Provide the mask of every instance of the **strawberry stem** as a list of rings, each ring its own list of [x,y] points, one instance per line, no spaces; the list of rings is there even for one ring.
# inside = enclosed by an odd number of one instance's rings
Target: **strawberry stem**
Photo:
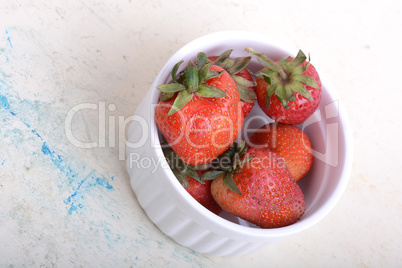
[[[288,81],[288,76],[282,68],[275,62],[269,58],[267,57],[263,54],[259,53],[254,50],[250,48],[245,48],[245,52],[246,51],[254,55],[258,56],[258,57],[272,65],[278,72],[280,76],[284,83]]]

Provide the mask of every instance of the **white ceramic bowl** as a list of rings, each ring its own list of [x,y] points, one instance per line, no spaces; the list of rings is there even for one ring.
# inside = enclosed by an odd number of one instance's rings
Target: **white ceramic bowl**
[[[352,154],[352,138],[347,116],[335,91],[321,75],[323,86],[322,98],[319,108],[306,122],[299,126],[309,135],[314,150],[315,160],[309,174],[299,184],[305,196],[306,212],[299,221],[289,226],[275,229],[261,229],[224,212],[218,216],[209,211],[192,198],[181,185],[170,170],[163,156],[158,137],[158,132],[154,119],[154,110],[159,98],[159,93],[155,86],[169,82],[171,70],[175,63],[184,60],[184,67],[189,60],[194,60],[198,52],[202,51],[210,55],[218,55],[228,49],[233,49],[232,56],[249,56],[243,48],[250,47],[276,60],[283,56],[296,55],[297,51],[286,50],[265,36],[252,32],[220,32],[204,36],[189,43],[176,52],[166,63],[154,81],[148,93],[136,111],[128,131],[128,140],[126,148],[127,166],[131,184],[139,202],[153,223],[178,243],[198,252],[215,255],[240,255],[254,252],[287,237],[306,229],[319,221],[335,206],[346,186],[351,172]],[[256,104],[254,108],[247,118],[241,135],[245,138],[249,137],[255,129],[270,121]],[[260,66],[254,56],[248,68],[255,72]]]

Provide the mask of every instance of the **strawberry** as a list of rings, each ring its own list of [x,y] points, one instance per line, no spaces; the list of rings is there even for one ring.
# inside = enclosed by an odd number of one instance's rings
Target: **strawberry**
[[[155,111],[155,119],[160,131],[172,148],[186,164],[201,165],[211,161],[228,149],[236,139],[241,129],[244,119],[242,114],[240,98],[235,81],[231,77],[224,69],[207,61],[206,53],[198,53],[197,65],[190,60],[185,71],[175,76],[181,62],[177,63],[172,70],[172,83],[158,86],[158,89],[163,93]]]
[[[308,172],[312,166],[314,157],[313,156],[311,143],[306,133],[294,125],[290,125],[274,122],[275,123],[270,123],[263,126],[252,135],[248,143],[249,146],[258,148],[265,147],[281,156],[284,160],[287,167],[291,175],[295,180],[296,182],[303,178]]]
[[[226,155],[234,155],[232,162],[227,160],[225,162],[231,162],[222,169],[226,169],[213,180],[211,187],[211,191],[212,195],[220,207],[224,210],[247,221],[253,223],[262,228],[273,228],[286,226],[295,222],[304,214],[305,208],[304,196],[300,188],[290,174],[282,158],[275,153],[265,148],[252,148],[248,149],[241,143],[236,145],[236,153],[230,153]],[[212,171],[204,174],[207,178]]]
[[[167,161],[172,171],[176,177],[189,194],[202,205],[209,210],[214,213],[218,215],[222,210],[216,202],[212,196],[211,191],[211,185],[212,181],[210,180],[201,181],[199,177],[209,170],[194,170],[191,166],[184,164],[180,158],[174,152],[171,148],[165,146],[164,150],[163,150]]]
[[[211,193],[211,187],[212,181],[210,180],[203,181],[202,183],[193,178],[189,176],[187,176],[188,184],[187,189],[186,187],[187,192],[201,204],[209,210],[214,213],[218,215],[222,210],[222,209],[216,202],[213,197]],[[200,176],[201,174],[202,176],[202,172],[198,172]]]
[[[249,114],[253,107],[256,99],[255,86],[256,85],[250,73],[246,68],[252,57],[240,57],[230,58],[231,50],[227,50],[219,56],[212,56],[207,58],[215,64],[225,69],[231,76],[235,81],[238,88],[239,94],[241,101],[241,105],[244,118]]]
[[[257,73],[256,85],[257,101],[262,110],[271,118],[276,121],[288,124],[301,124],[311,116],[318,107],[321,97],[321,82],[318,74],[313,65],[306,61],[306,55],[300,50],[296,58],[290,57],[285,57],[276,62],[273,61],[264,55],[246,47],[247,51],[257,56],[259,61],[266,67]]]

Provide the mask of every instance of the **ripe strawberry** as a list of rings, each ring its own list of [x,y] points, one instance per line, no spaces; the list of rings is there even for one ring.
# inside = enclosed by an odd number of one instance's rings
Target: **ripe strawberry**
[[[275,153],[264,148],[252,148],[247,150],[242,144],[239,151],[235,155],[234,160],[236,168],[231,171],[226,172],[212,181],[211,190],[212,195],[220,207],[226,211],[245,220],[255,224],[262,228],[273,228],[286,226],[295,222],[304,214],[305,208],[304,196],[301,190],[295,181],[290,175],[282,158]],[[240,158],[235,157],[240,154]]]
[[[212,61],[214,65],[217,65],[225,69],[231,76],[235,81],[238,88],[239,93],[241,101],[241,105],[244,118],[249,114],[253,107],[256,99],[255,86],[256,85],[250,73],[246,68],[252,57],[240,57],[230,58],[231,50],[227,50],[219,56],[208,57],[208,59]]]
[[[201,183],[195,179],[189,176],[187,176],[188,183],[188,187],[186,188],[187,192],[201,204],[209,210],[214,213],[218,215],[222,210],[222,209],[216,202],[212,196],[211,191],[211,185],[212,181],[208,180],[204,181]],[[201,174],[202,176],[202,172],[198,172],[200,176]]]
[[[276,62],[257,52],[249,48],[245,50],[258,56],[258,60],[266,67],[257,73],[256,85],[257,100],[260,107],[269,117],[276,121],[288,124],[298,124],[302,123],[310,117],[318,107],[321,97],[321,82],[318,74],[313,65],[306,61],[306,55],[300,50],[296,58],[290,57],[285,57]]]
[[[208,57],[203,53],[199,53],[197,65],[190,61],[185,71],[181,73],[176,78],[176,73],[181,63],[176,64],[172,71],[172,83],[158,86],[158,89],[162,92],[160,101],[155,109],[155,119],[159,129],[169,144],[173,149],[186,164],[201,165],[213,160],[230,147],[237,137],[241,129],[244,119],[242,114],[239,94],[235,82],[225,70],[218,66],[206,62]]]
[[[211,191],[211,185],[212,181],[209,180],[201,181],[200,177],[209,170],[194,170],[191,166],[184,164],[182,160],[178,157],[170,147],[165,147],[163,150],[167,161],[169,165],[176,177],[190,195],[202,205],[209,210],[214,213],[218,215],[222,210],[216,202],[212,196]]]
[[[288,169],[292,177],[294,178],[296,182],[303,178],[308,172],[312,166],[314,157],[313,157],[311,144],[307,134],[295,126],[274,122],[263,126],[252,135],[248,143],[249,146],[257,148],[265,147],[276,153],[283,158]]]

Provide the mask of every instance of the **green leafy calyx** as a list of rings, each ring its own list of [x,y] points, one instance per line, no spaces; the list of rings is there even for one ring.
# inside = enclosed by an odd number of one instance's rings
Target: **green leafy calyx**
[[[255,83],[244,78],[240,76],[236,75],[237,74],[246,68],[250,61],[252,57],[237,57],[229,58],[232,51],[231,49],[224,51],[215,61],[214,64],[219,66],[226,70],[231,76],[234,80],[237,86],[240,98],[244,102],[248,102],[253,103],[256,99],[256,93],[252,90],[248,88],[255,86]]]
[[[185,188],[187,188],[189,184],[188,185],[188,180],[187,176],[194,178],[194,179],[203,184],[204,184],[197,172],[188,165],[184,163],[178,155],[174,152],[172,148],[171,148],[166,145],[163,146],[167,147],[163,149],[164,154],[168,164],[173,173],[178,180],[182,185]]]
[[[205,53],[201,52],[197,54],[197,64],[190,60],[185,70],[177,74],[179,68],[183,61],[181,61],[174,65],[171,73],[172,79],[171,83],[167,84],[159,85],[158,88],[161,92],[161,100],[166,101],[172,98],[176,94],[178,94],[171,108],[168,113],[168,117],[183,108],[192,99],[195,94],[201,97],[213,98],[214,97],[225,97],[227,93],[217,87],[210,86],[205,83],[209,79],[220,76],[222,72],[214,71],[210,71],[213,62],[209,61]]]
[[[241,167],[243,165],[251,160],[253,156],[251,155],[242,159],[241,160],[241,156],[247,152],[247,148],[244,141],[240,140],[238,143],[234,143],[229,149],[216,159],[209,163],[209,167],[210,171],[208,171],[201,176],[201,181],[206,180],[212,180],[222,175],[223,175],[223,183],[232,191],[240,195],[242,194],[238,187],[233,179],[233,176]]]
[[[185,189],[189,186],[188,177],[191,177],[200,183],[204,184],[206,180],[213,180],[223,175],[223,182],[230,190],[240,195],[241,195],[241,192],[234,181],[233,176],[243,165],[251,160],[253,156],[241,157],[243,155],[247,152],[248,148],[243,140],[234,143],[230,148],[217,158],[206,164],[195,166],[184,163],[180,157],[174,152],[172,148],[167,145],[167,142],[163,142],[163,152],[169,166],[175,176]],[[200,176],[196,171],[206,171]]]
[[[295,58],[291,61],[289,61],[289,57],[283,57],[277,62],[274,61],[262,54],[250,48],[246,48],[245,50],[250,53],[257,56],[257,60],[266,68],[256,73],[257,76],[263,78],[268,85],[265,101],[266,108],[269,108],[270,99],[274,93],[285,109],[290,107],[289,102],[296,101],[295,93],[299,93],[304,97],[310,101],[312,101],[312,97],[309,91],[305,87],[305,85],[318,89],[318,85],[315,79],[307,75],[303,75],[308,68],[309,62],[304,66],[301,65],[306,61],[307,58],[304,53],[300,50]]]

